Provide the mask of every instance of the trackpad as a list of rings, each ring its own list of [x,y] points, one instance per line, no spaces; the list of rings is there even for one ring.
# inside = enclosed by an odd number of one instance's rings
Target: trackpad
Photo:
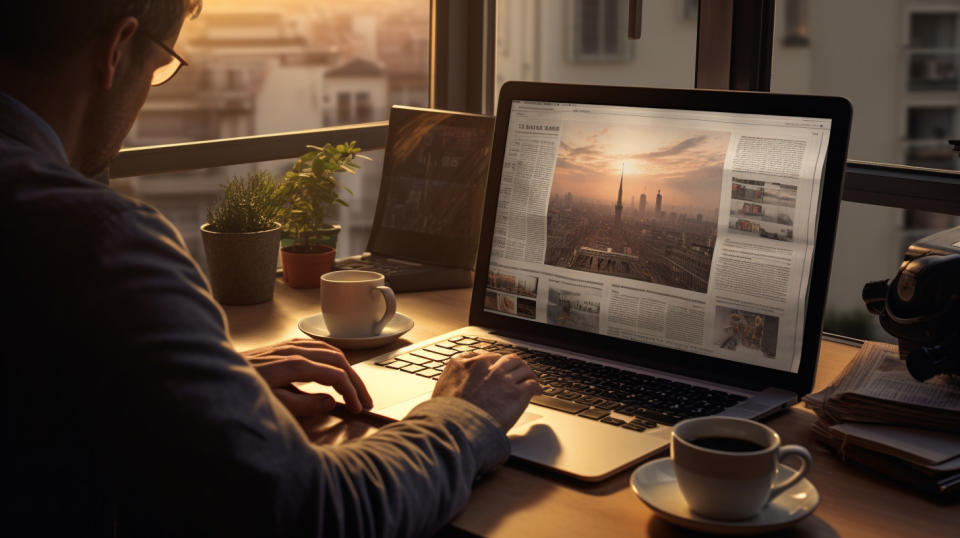
[[[519,418],[513,427],[518,427],[523,425],[531,421],[537,420],[544,417],[541,415],[529,412],[524,412]]]

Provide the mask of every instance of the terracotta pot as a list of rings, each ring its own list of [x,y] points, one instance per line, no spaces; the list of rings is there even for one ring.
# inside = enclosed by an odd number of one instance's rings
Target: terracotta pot
[[[322,245],[317,245],[308,250],[303,247],[293,246],[281,248],[281,256],[284,278],[291,287],[301,289],[316,288],[320,287],[322,282],[321,277],[332,270],[336,252],[334,248]]]
[[[274,228],[265,231],[244,233],[222,233],[210,231],[207,224],[201,225],[201,230],[211,287],[217,301],[225,305],[246,305],[266,302],[272,299],[276,276],[277,253],[281,234],[279,222]]]

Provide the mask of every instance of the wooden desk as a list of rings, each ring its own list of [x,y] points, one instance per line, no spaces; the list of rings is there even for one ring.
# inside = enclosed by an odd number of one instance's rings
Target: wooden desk
[[[658,518],[633,494],[628,485],[629,470],[598,484],[584,484],[542,472],[527,470],[521,463],[510,463],[496,471],[477,486],[469,503],[452,524],[458,528],[483,536],[561,537],[566,536],[686,536],[691,534]],[[815,440],[809,430],[816,417],[802,406],[795,406],[769,421],[787,443],[798,443],[810,448],[815,460],[808,478],[819,489],[822,501],[814,515],[783,533],[790,536],[892,536],[928,536],[932,538],[955,536],[960,522],[960,505],[942,506],[865,471],[846,466]],[[296,327],[298,319],[319,312],[319,290],[293,290],[278,280],[274,301],[262,305],[226,308],[235,345],[241,350],[285,339],[304,337]],[[467,325],[469,289],[399,294],[398,310],[413,317],[417,326],[395,348]],[[825,387],[852,357],[856,347],[824,341],[815,390]],[[377,355],[390,347],[348,354],[353,363]],[[351,437],[367,433],[373,426],[363,425],[345,435]],[[344,435],[342,430],[328,440]]]

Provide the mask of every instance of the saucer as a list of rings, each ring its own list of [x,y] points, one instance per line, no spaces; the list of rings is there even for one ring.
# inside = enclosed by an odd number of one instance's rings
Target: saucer
[[[813,513],[820,501],[819,493],[808,480],[803,479],[776,497],[757,515],[751,519],[734,521],[717,520],[701,516],[691,511],[677,484],[673,463],[670,458],[661,458],[643,464],[632,473],[630,480],[631,487],[640,499],[657,514],[666,520],[679,526],[698,531],[721,534],[754,534],[775,531],[796,523]],[[781,473],[794,471],[781,465]]]
[[[324,322],[323,315],[318,314],[301,319],[298,324],[298,328],[307,335],[323,340],[339,348],[346,349],[362,349],[380,347],[391,343],[414,327],[414,321],[409,317],[397,311],[394,316],[387,324],[379,335],[360,337],[337,337],[330,334]]]

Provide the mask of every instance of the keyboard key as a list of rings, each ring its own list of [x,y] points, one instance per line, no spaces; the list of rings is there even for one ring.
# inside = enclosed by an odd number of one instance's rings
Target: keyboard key
[[[431,361],[444,361],[448,359],[448,356],[433,352],[424,349],[412,352],[413,355],[417,356],[422,357]]]
[[[426,368],[415,373],[418,375],[425,377],[432,378],[440,375],[442,371],[430,368]]]
[[[637,413],[637,417],[645,418],[658,423],[672,426],[681,420],[683,418],[675,415],[663,413],[649,409],[645,409]]]
[[[411,364],[401,360],[394,360],[384,366],[393,369],[401,369]]]
[[[457,344],[453,342],[447,341],[443,342],[440,342],[434,345],[438,347],[446,349],[450,349],[455,348]]]
[[[377,365],[386,366],[397,361],[397,359],[392,357],[376,362]]]
[[[445,366],[444,362],[434,361],[432,361],[424,364],[422,365],[426,368],[437,369],[441,369]]]
[[[579,417],[580,416],[594,420],[598,420],[608,416],[610,412],[605,410],[596,408],[592,408],[579,413]]]
[[[577,400],[576,399],[577,403],[581,403],[587,405],[596,405],[600,403],[605,402],[600,398],[589,396],[583,396]]]
[[[411,373],[416,373],[422,370],[424,370],[424,367],[416,364],[412,364],[408,366],[401,369],[404,371]]]
[[[573,414],[578,413],[587,409],[587,406],[549,396],[546,396],[542,395],[536,395],[531,398],[531,403],[564,412]]]
[[[457,344],[453,349],[457,351],[458,353],[461,352],[466,352],[473,351],[473,346],[461,345]]]
[[[413,364],[424,364],[431,361],[428,359],[420,357],[410,354],[405,354],[398,357],[397,358]]]
[[[453,350],[435,345],[434,346],[430,346],[424,349],[427,351],[440,354],[449,357],[455,355],[457,352]]]
[[[625,421],[611,417],[607,417],[602,419],[601,418],[600,422],[617,426],[625,425]]]
[[[561,393],[565,390],[561,388],[551,387],[547,387],[542,389],[542,393],[545,395],[549,396],[553,396],[557,394]]]
[[[622,426],[623,428],[635,431],[639,431],[641,432],[646,430],[647,429],[644,425],[638,424],[634,422],[629,422],[631,423],[627,423]]]
[[[621,406],[621,404],[614,401],[607,401],[597,405],[600,409],[612,410],[617,408]]]
[[[575,400],[580,398],[581,396],[579,393],[567,390],[564,390],[563,392],[557,395],[557,397],[566,400]]]

